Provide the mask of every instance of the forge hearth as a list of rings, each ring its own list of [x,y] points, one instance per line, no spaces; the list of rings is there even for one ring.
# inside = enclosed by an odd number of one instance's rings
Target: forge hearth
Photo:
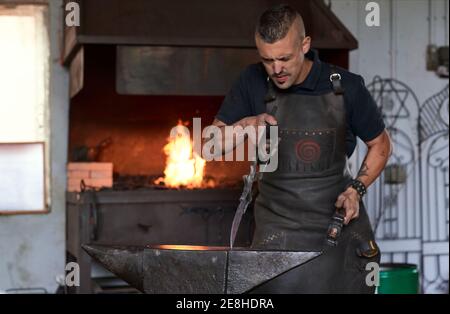
[[[160,184],[156,184],[155,181],[164,176],[163,174],[159,175],[122,175],[116,174],[113,178],[113,185],[112,189],[116,191],[137,190],[149,189],[152,190],[184,190],[188,189],[182,186],[179,188],[174,189],[166,186],[162,183]],[[205,176],[203,181],[210,182],[214,182],[214,187],[204,188],[205,190],[220,189],[230,189],[228,190],[237,189],[241,189],[244,183],[240,182],[236,182],[235,180],[228,180],[224,178],[220,180],[215,178],[211,176]],[[202,188],[198,188],[195,190],[202,190]]]
[[[117,52],[115,46],[105,45],[85,45],[82,51],[84,58],[83,70],[84,76],[82,89],[72,98],[70,107],[69,154],[72,159],[77,148],[82,147],[95,147],[106,139],[111,139],[109,145],[103,148],[95,161],[113,163],[115,176],[149,176],[162,174],[166,166],[166,156],[163,149],[166,144],[172,128],[177,125],[178,121],[190,122],[188,128],[193,135],[192,124],[193,118],[200,118],[203,128],[212,123],[224,96],[198,95],[120,95],[116,90],[116,72]],[[206,163],[205,175],[219,181],[233,181],[239,184],[242,180],[242,176],[248,172],[249,162],[235,162],[213,161]],[[227,182],[223,187],[230,187]]]

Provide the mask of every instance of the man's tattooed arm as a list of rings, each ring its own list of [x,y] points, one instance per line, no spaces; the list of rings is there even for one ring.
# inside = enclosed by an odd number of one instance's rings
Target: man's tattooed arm
[[[369,170],[366,162],[363,162],[363,163],[357,175],[357,179],[359,180],[363,177],[368,176],[368,170]]]
[[[383,170],[386,165],[390,155],[392,151],[391,141],[388,134],[385,130],[377,137],[373,140],[366,142],[368,150],[360,169],[357,175],[356,179],[360,181],[367,187],[374,182]]]

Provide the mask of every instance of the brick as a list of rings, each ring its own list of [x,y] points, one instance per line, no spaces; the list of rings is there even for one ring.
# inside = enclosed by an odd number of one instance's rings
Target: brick
[[[81,180],[84,180],[86,186],[91,188],[112,187],[113,185],[113,163],[80,163],[68,163],[67,166],[68,173],[67,190],[70,192],[79,192]]]
[[[80,188],[81,180],[82,179],[69,179],[68,182],[68,187],[77,187],[78,189]]]
[[[80,184],[80,183],[82,179],[76,178],[70,178],[69,177],[68,182],[69,185]]]
[[[85,162],[87,163],[81,162],[72,162],[67,164],[67,170],[85,170],[94,171],[98,170],[102,171],[104,170],[111,171],[112,173],[113,168],[113,164],[111,163],[97,162]]]
[[[86,185],[88,186],[97,187],[112,187],[113,185],[113,181],[112,177],[110,178],[92,178],[84,180]]]
[[[89,177],[92,178],[96,179],[96,178],[100,179],[107,178],[112,178],[113,174],[111,173],[113,172],[108,170],[102,171],[99,170],[89,171]]]
[[[68,179],[82,179],[89,178],[91,172],[87,170],[69,170],[68,173]]]
[[[110,179],[84,179],[87,188],[91,188],[98,189],[104,187],[111,187],[113,186],[113,182],[112,178]],[[81,180],[70,180],[68,183],[67,187],[67,191],[72,192],[80,192],[81,190],[80,184]]]

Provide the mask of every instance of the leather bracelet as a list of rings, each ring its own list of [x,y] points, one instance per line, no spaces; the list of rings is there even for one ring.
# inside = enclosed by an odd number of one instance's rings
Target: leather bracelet
[[[349,186],[353,187],[356,190],[360,197],[361,198],[367,193],[367,189],[364,184],[360,181],[356,179],[352,179],[349,185]]]

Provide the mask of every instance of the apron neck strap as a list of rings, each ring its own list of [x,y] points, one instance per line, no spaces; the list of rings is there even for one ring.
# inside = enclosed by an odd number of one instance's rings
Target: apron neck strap
[[[344,90],[341,83],[341,76],[337,71],[336,67],[334,65],[330,65],[331,71],[331,73],[329,78],[332,84],[332,86],[333,90],[336,95],[340,95],[344,94]]]
[[[272,101],[276,99],[277,95],[277,93],[275,89],[274,85],[269,76],[267,78],[268,89],[264,99],[265,103],[271,102]]]

